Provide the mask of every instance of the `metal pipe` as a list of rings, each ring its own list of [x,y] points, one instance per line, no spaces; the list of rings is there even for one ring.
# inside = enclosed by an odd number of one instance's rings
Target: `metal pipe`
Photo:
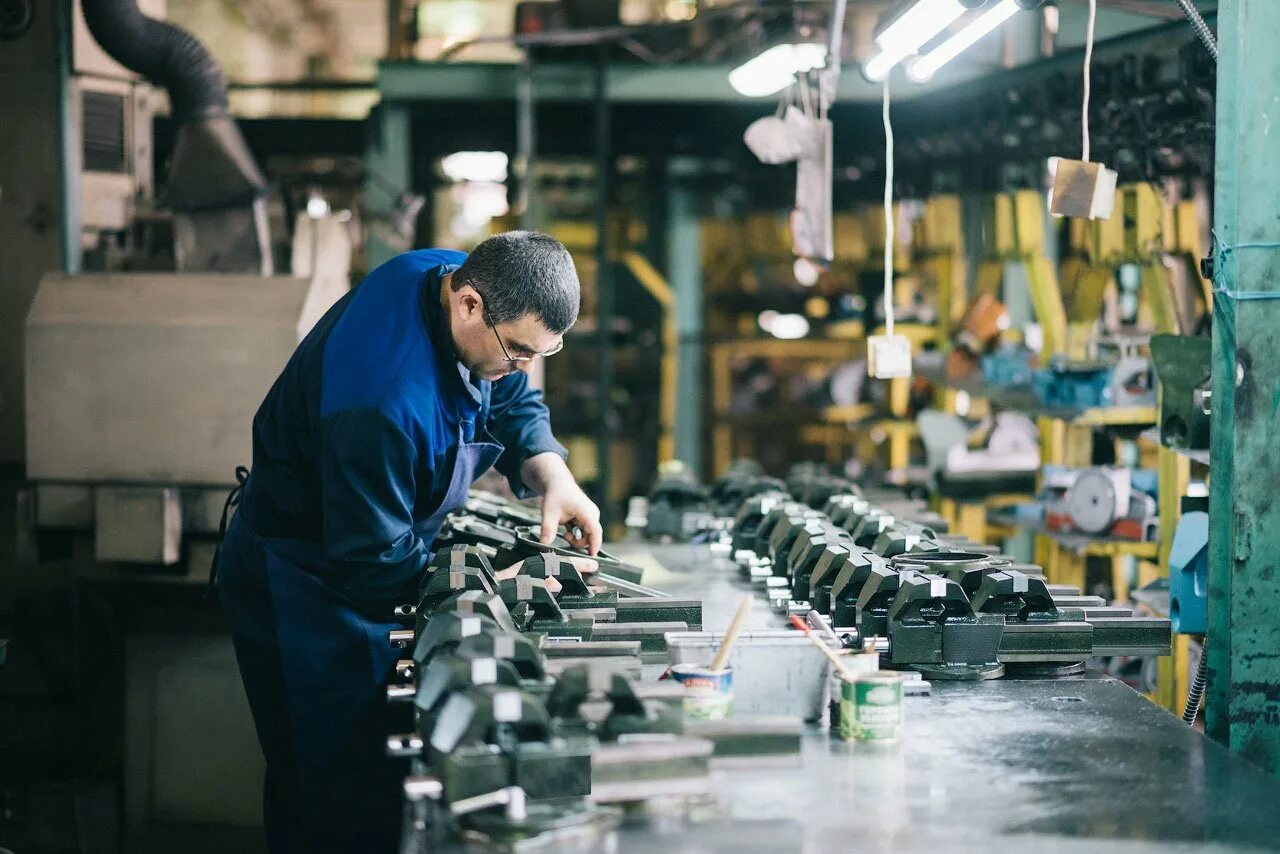
[[[536,108],[533,89],[533,61],[526,49],[517,80],[517,102],[516,155],[517,185],[516,204],[519,226],[522,230],[531,230],[533,226],[531,210],[531,185],[535,154],[536,138],[535,134],[536,120]]]
[[[72,8],[60,3],[49,8],[57,25],[56,42],[58,71],[57,80],[58,139],[61,155],[59,159],[61,199],[61,246],[64,272],[72,274],[79,273],[82,261],[80,235],[81,194],[80,190],[81,148],[78,142],[72,110],[71,82],[74,69]]]
[[[1191,24],[1197,35],[1213,58],[1217,63],[1219,56],[1219,49],[1214,35],[1199,12],[1190,0],[1176,0],[1176,1]]]
[[[596,198],[597,324],[598,365],[597,380],[598,421],[597,442],[597,497],[602,525],[607,534],[613,514],[610,505],[612,425],[610,399],[614,378],[612,335],[614,308],[614,294],[609,269],[608,202],[610,190],[610,171],[611,119],[607,88],[608,60],[606,48],[601,47],[598,52],[595,72],[595,131],[597,194]]]
[[[826,64],[819,74],[821,103],[824,112],[835,100],[841,63],[841,50],[846,9],[846,0],[834,0],[829,27]]]
[[[1194,724],[1200,710],[1204,690],[1207,684],[1208,672],[1208,657],[1202,647],[1200,660],[1194,677],[1189,689],[1182,717],[1183,722],[1190,726]]]

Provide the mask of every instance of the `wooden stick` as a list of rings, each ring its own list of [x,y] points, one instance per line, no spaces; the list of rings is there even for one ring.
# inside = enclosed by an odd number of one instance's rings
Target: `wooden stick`
[[[826,644],[824,640],[815,632],[802,622],[797,620],[796,624],[810,640],[833,664],[842,678],[851,681],[855,678],[854,674],[846,668],[840,656]]]
[[[753,596],[749,595],[744,597],[737,610],[734,617],[729,626],[720,648],[712,662],[709,669],[716,671],[724,669],[727,663],[729,655],[734,644],[751,609],[753,602]]]

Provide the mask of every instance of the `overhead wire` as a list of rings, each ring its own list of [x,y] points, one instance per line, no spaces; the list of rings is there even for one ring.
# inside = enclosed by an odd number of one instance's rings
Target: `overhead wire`
[[[1089,0],[1089,10],[1087,26],[1083,70],[1082,136],[1082,162],[1090,162],[1090,140],[1089,117],[1091,94],[1091,67],[1095,33],[1097,5],[1097,0]]]
[[[885,232],[884,255],[884,308],[886,335],[894,335],[893,287],[893,264],[894,226],[892,206],[892,194],[894,171],[894,141],[892,125],[890,117],[890,95],[889,82],[887,77],[883,84],[882,119],[884,129],[886,150],[885,159],[884,210]]]

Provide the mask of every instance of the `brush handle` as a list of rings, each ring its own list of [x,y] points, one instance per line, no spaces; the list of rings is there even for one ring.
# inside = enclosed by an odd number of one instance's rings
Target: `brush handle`
[[[803,632],[810,640],[831,662],[841,677],[851,681],[855,676],[845,666],[839,655],[827,645],[825,641],[803,620],[793,615],[790,620],[792,625]]]
[[[733,646],[752,607],[753,597],[749,595],[742,600],[739,606],[722,642],[721,646],[711,664],[709,669],[716,671],[724,669]]]

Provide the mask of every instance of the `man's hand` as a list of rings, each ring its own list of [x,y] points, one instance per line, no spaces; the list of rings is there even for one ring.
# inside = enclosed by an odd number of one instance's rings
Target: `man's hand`
[[[597,571],[599,566],[598,562],[589,558],[581,557],[566,557],[561,559],[567,561],[577,568],[582,575],[589,575]],[[524,561],[522,560],[504,569],[495,572],[495,578],[499,581],[515,577],[523,572]],[[545,579],[547,588],[553,595],[558,595],[562,591],[562,586],[556,578],[549,577]]]
[[[599,510],[578,485],[562,459],[554,453],[545,453],[531,457],[522,464],[521,475],[524,483],[542,495],[542,517],[540,538],[543,543],[552,543],[560,524],[565,524],[568,530],[566,538],[574,547],[584,549],[590,554],[596,554],[601,547],[603,534],[599,519]]]

